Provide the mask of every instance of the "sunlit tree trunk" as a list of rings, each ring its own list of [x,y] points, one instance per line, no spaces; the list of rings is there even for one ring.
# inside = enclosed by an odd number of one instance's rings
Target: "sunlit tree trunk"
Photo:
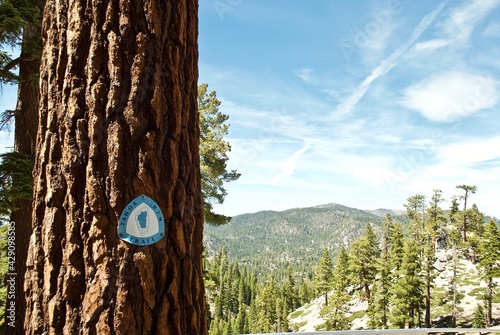
[[[40,77],[40,116],[34,172],[33,232],[30,241],[25,288],[27,301],[25,328],[28,334],[207,334],[202,265],[203,208],[200,184],[197,100],[198,25],[196,0],[145,1],[49,0],[46,4],[42,29],[44,44]],[[160,204],[165,220],[165,238],[149,246],[135,246],[118,238],[118,220],[127,203],[140,194],[146,194]]]

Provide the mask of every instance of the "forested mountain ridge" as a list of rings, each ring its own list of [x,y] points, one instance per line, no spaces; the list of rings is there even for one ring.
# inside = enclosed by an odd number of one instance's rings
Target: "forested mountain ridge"
[[[480,327],[496,325],[500,322],[500,295],[497,288],[500,283],[500,231],[498,221],[481,213],[476,205],[459,209],[458,197],[454,198],[450,210],[443,210],[439,205],[443,200],[441,191],[435,189],[431,201],[427,202],[424,196],[418,194],[407,199],[405,216],[394,210],[380,218],[385,210],[362,211],[334,204],[277,212],[262,212],[245,215],[234,229],[248,229],[239,236],[234,231],[228,230],[226,241],[237,242],[230,251],[223,243],[213,255],[205,258],[205,282],[210,312],[210,335],[219,335],[300,330],[304,331],[323,330],[453,327]],[[285,231],[292,231],[291,235],[298,235],[291,227],[312,230],[318,236],[323,231],[324,239],[313,244],[323,249],[315,255],[312,249],[288,261],[269,261],[269,255],[280,247]],[[235,245],[257,245],[256,230],[267,238],[267,249],[262,249],[262,245],[255,246],[261,252],[243,262],[237,256],[239,252]],[[336,226],[340,242],[337,250],[332,242],[332,226]],[[353,231],[348,227],[358,225],[358,231]],[[257,220],[253,223],[247,221],[255,215]],[[359,237],[348,241],[356,232]],[[263,226],[260,232],[254,223]],[[281,222],[285,228],[274,227]],[[317,261],[308,261],[314,255]],[[335,218],[327,217],[333,213]]]
[[[317,261],[321,251],[326,247],[334,254],[342,244],[346,246],[363,234],[366,224],[370,223],[377,233],[380,229],[383,217],[388,213],[401,221],[407,221],[402,210],[392,210],[382,209],[371,211],[361,210],[332,203],[313,207],[295,208],[283,211],[262,211],[255,213],[239,215],[232,218],[231,222],[223,226],[205,226],[204,241],[208,255],[213,255],[221,245],[225,246],[228,253],[232,258],[238,259],[240,264],[252,265],[264,272],[269,269],[284,268],[283,264],[291,264],[298,268],[310,268],[311,264]]]

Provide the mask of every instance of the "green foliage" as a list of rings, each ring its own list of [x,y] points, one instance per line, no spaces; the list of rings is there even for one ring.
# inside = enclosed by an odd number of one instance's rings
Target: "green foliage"
[[[329,252],[327,248],[324,248],[319,262],[317,267],[317,271],[315,275],[315,282],[317,291],[321,294],[325,296],[325,305],[328,306],[328,292],[332,286],[332,274],[333,266],[331,257]]]
[[[36,34],[27,38],[26,35],[23,39],[23,30],[29,30],[28,27],[40,24],[40,16],[44,1],[38,0],[2,0],[0,3],[0,46],[2,49],[0,52],[0,84],[10,83],[14,83],[18,80],[15,70],[19,62],[19,58],[15,59],[5,51],[5,47],[13,47],[22,45],[28,49],[32,55],[41,56],[41,34]]]
[[[223,303],[229,298],[220,297],[220,302],[211,304],[220,312],[214,313],[214,318],[232,315],[227,321],[214,320],[213,325],[221,330],[210,334],[217,335],[243,329],[245,316],[240,311],[245,310],[249,333],[297,330],[305,323],[301,319],[290,325],[286,315],[290,321],[314,312],[312,299],[328,297],[328,307],[323,304],[320,315],[325,322],[317,326],[316,330],[338,330],[351,328],[354,319],[368,317],[368,327],[377,329],[451,326],[472,322],[472,318],[462,314],[462,300],[466,294],[484,302],[486,320],[493,320],[488,316],[489,296],[492,302],[499,300],[499,295],[494,286],[484,288],[482,283],[487,282],[486,270],[490,255],[494,258],[500,248],[496,220],[486,225],[470,215],[469,240],[482,233],[477,246],[477,253],[478,267],[464,272],[463,259],[470,259],[471,242],[465,243],[461,239],[462,215],[457,198],[453,201],[451,210],[445,214],[441,207],[441,192],[436,189],[428,206],[424,204],[411,215],[419,221],[407,221],[401,216],[372,217],[369,213],[347,208],[339,205],[328,205],[277,212],[263,212],[239,216],[226,226],[208,228],[225,230],[221,235],[231,246],[231,254],[240,255],[248,245],[257,248],[253,260],[249,252],[242,260],[239,255],[240,264],[259,270],[252,301],[243,303],[236,312],[227,313],[228,307]],[[355,295],[368,300],[368,309],[352,312],[350,307]],[[267,263],[267,273],[256,259],[273,259],[284,254],[288,257],[285,262]],[[436,261],[436,248],[442,248],[449,247],[447,260]],[[443,273],[448,281],[444,286],[434,288],[434,281],[439,273]],[[239,245],[243,250],[235,249],[238,233],[245,237]],[[495,269],[491,275],[496,284],[498,274]],[[481,213],[472,205],[469,213]],[[210,235],[207,241],[215,245],[216,240]],[[331,265],[332,254],[336,257],[335,266]],[[464,286],[472,286],[476,289],[464,291]],[[295,254],[292,246],[298,246],[299,252]],[[498,260],[492,262],[493,267],[500,265]],[[481,277],[477,275],[476,269],[480,269]],[[439,271],[433,266],[440,263]],[[275,257],[267,251],[277,252]],[[443,243],[437,243],[438,235]],[[314,287],[310,282],[314,276]],[[225,293],[233,290],[224,288]],[[304,306],[299,310],[295,309],[300,305]],[[442,261],[447,261],[444,269]],[[214,260],[222,258],[215,255]],[[319,234],[312,234],[317,229]],[[330,282],[323,279],[330,277]],[[263,283],[260,278],[267,278]]]
[[[7,243],[7,233],[10,225],[4,225],[0,227],[0,278],[3,280],[0,280],[0,329],[2,329],[5,321],[5,315],[6,305],[5,305],[7,298],[7,287],[5,283],[4,279],[6,275],[9,271],[8,272]]]
[[[361,299],[370,301],[370,287],[374,282],[377,271],[377,259],[380,253],[378,240],[373,231],[370,224],[367,224],[365,228],[365,234],[357,239],[351,244],[349,258],[349,270],[351,274],[352,284],[356,287],[361,289],[359,291]]]
[[[472,327],[477,328],[482,328],[486,327],[486,315],[485,315],[483,306],[479,305],[478,305],[474,313],[474,318],[473,320]]]
[[[494,292],[497,286],[495,279],[500,277],[500,255],[498,251],[500,250],[500,232],[493,220],[490,220],[486,227],[485,227],[481,242],[479,246],[480,258],[479,267],[482,279],[487,283],[487,293],[485,297],[486,303],[487,315],[486,322],[489,327],[492,322],[492,308]]]
[[[326,247],[330,250],[338,250],[341,244],[349,244],[363,234],[367,223],[371,223],[375,231],[379,230],[382,218],[372,213],[335,204],[329,204],[316,207],[291,209],[282,212],[266,211],[235,216],[228,224],[221,226],[214,226],[206,225],[204,237],[208,255],[215,253],[222,244],[226,246],[229,253],[243,264],[250,266],[266,276],[271,272],[277,273],[278,278],[282,276],[290,263],[296,271],[312,278],[313,266],[318,263],[322,250]]]
[[[349,261],[348,254],[345,248],[342,246],[338,253],[332,279],[333,277],[333,290],[329,305],[323,308],[320,312],[320,314],[326,322],[316,327],[316,330],[342,330],[350,328],[350,323],[348,319],[349,309],[348,302],[352,299],[348,291],[349,281]]]
[[[224,183],[234,181],[238,179],[241,175],[235,170],[227,171],[227,162],[229,159],[227,155],[231,149],[229,142],[224,139],[228,132],[229,124],[225,124],[229,117],[219,111],[220,102],[217,98],[215,90],[207,94],[208,84],[201,84],[198,88],[198,103],[200,126],[200,164],[202,183],[202,189],[205,212],[205,222],[214,225],[220,225],[228,223],[231,218],[224,215],[213,213],[213,204],[222,204],[227,194]]]
[[[420,276],[421,266],[418,249],[414,238],[406,238],[403,259],[401,270],[396,273],[396,278],[392,290],[393,298],[391,312],[391,323],[399,328],[422,326],[420,324],[423,307],[423,282]]]
[[[17,199],[32,199],[32,168],[33,164],[29,155],[16,152],[11,152],[0,155],[1,160],[0,165],[0,217],[8,217],[15,208],[15,203],[13,202]]]

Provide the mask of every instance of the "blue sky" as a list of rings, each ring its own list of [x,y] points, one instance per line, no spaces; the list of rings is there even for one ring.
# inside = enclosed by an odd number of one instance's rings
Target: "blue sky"
[[[229,166],[243,174],[238,181],[227,184],[228,195],[224,204],[215,208],[225,214],[232,215],[269,209],[280,210],[334,202],[363,209],[402,208],[407,198],[418,193],[430,198],[434,189],[443,189],[446,200],[442,207],[448,207],[451,196],[462,195],[456,184],[477,185],[478,192],[470,198],[483,212],[500,217],[500,1],[487,0],[465,1],[382,1],[217,0],[200,2],[200,82],[209,83],[209,90],[215,90],[222,103],[220,110],[229,115],[231,152]]]
[[[221,214],[234,215],[262,210],[275,210],[318,205],[332,202],[362,209],[402,208],[407,198],[418,193],[431,197],[433,189],[443,189],[446,200],[442,207],[448,207],[450,196],[462,194],[455,186],[461,184],[476,185],[479,191],[470,198],[483,212],[500,217],[500,0],[442,1],[212,0],[200,0],[200,63],[200,83],[209,83],[209,90],[215,90],[222,103],[220,110],[230,116],[230,133],[227,138],[232,145],[229,168],[238,170],[242,175],[238,181],[227,184],[228,195],[224,204],[215,207]],[[15,107],[15,88],[4,87],[0,103],[0,109]],[[2,131],[0,135],[0,151],[11,144],[12,134]]]

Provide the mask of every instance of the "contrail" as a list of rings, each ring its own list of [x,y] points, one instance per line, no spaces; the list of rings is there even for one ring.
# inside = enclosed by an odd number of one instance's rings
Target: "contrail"
[[[445,6],[448,1],[442,3],[423,18],[413,32],[409,40],[396,49],[392,54],[380,62],[380,63],[363,81],[355,90],[354,92],[341,103],[337,107],[333,112],[332,117],[336,119],[338,118],[342,118],[348,115],[366,93],[372,82],[389,71],[398,64],[398,60],[415,42],[422,33],[431,25],[433,21]]]

